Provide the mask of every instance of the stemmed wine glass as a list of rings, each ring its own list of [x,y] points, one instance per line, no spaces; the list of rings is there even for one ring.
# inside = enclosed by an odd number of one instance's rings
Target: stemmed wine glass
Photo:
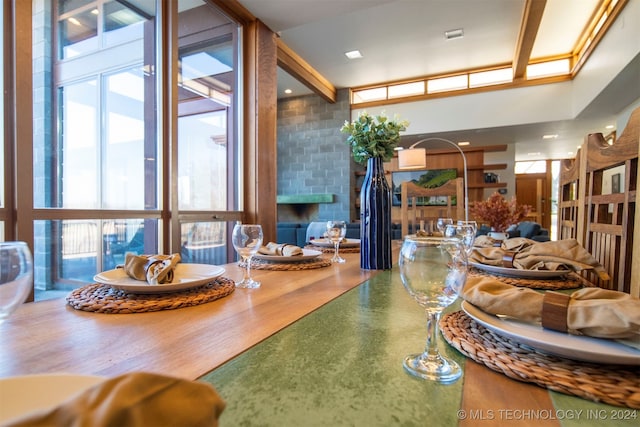
[[[346,222],[337,220],[331,220],[327,222],[327,235],[329,239],[333,242],[334,246],[334,254],[330,261],[333,263],[344,263],[347,261],[339,256],[339,247],[340,243],[346,235]]]
[[[240,282],[236,282],[236,287],[241,288],[256,288],[260,287],[260,282],[256,281],[251,278],[250,269],[251,259],[261,246],[263,239],[263,234],[261,225],[251,224],[235,224],[232,234],[232,242],[234,247],[246,265],[243,278]]]
[[[456,227],[456,231],[458,236],[462,241],[466,249],[467,255],[471,254],[471,253],[477,232],[477,221],[466,221],[458,220]]]
[[[465,283],[467,275],[467,256],[463,245],[459,238],[435,237],[406,237],[400,251],[399,264],[402,283],[409,294],[424,308],[427,315],[427,336],[426,347],[423,353],[412,354],[404,358],[403,366],[411,374],[418,377],[443,383],[449,383],[458,379],[462,373],[460,366],[454,361],[441,355],[438,349],[438,324],[442,310],[455,301]]]
[[[0,242],[0,324],[26,300],[32,289],[33,266],[31,253],[26,243],[14,241],[15,242]]]
[[[453,223],[453,219],[451,218],[438,218],[436,224],[436,226],[440,233],[444,236],[444,232],[447,225],[452,225]]]

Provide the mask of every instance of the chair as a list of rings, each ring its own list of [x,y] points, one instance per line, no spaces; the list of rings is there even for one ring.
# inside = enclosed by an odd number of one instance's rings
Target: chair
[[[588,135],[584,146],[586,151],[583,158],[585,162],[584,179],[584,210],[586,222],[583,232],[584,240],[583,246],[600,262],[611,277],[611,281],[604,281],[592,274],[591,280],[596,286],[628,293],[638,296],[639,289],[631,290],[631,273],[633,260],[634,218],[637,210],[636,199],[638,160],[640,137],[640,108],[637,108],[632,114],[625,129],[613,145],[609,145],[600,133]]]
[[[433,188],[425,188],[418,185],[413,182],[403,182],[401,185],[401,214],[402,238],[411,232],[417,231],[421,221],[434,221],[439,217],[449,217],[455,220],[464,218],[464,181],[462,177],[451,180],[439,187]],[[425,198],[436,198],[437,196],[445,199],[447,205],[426,205],[419,202]],[[457,200],[454,208],[453,203],[454,196]]]
[[[319,239],[323,238],[327,229],[327,221],[320,222],[316,221],[317,222],[311,222],[308,226],[306,231],[306,235],[305,244],[315,239]]]
[[[609,145],[601,133],[587,135],[573,163],[566,164],[561,170],[560,185],[560,239],[574,238],[602,264],[611,280],[604,280],[591,271],[582,272],[584,277],[598,287],[625,292],[637,297],[640,296],[640,282],[632,277],[640,277],[640,268],[634,262],[634,250],[639,248],[637,240],[640,234],[634,227],[637,215],[636,201],[637,197],[638,163],[640,136],[640,108],[636,108],[632,113],[624,130],[613,144]]]

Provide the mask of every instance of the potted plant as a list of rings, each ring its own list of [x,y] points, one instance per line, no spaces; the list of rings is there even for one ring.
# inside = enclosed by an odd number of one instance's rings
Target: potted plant
[[[391,251],[391,190],[386,180],[383,162],[388,161],[393,157],[394,151],[400,140],[400,132],[405,130],[408,125],[408,121],[390,120],[383,114],[376,116],[372,116],[362,111],[354,122],[345,122],[340,131],[348,135],[346,143],[351,146],[354,161],[361,164],[367,164],[367,170],[360,190],[360,226],[361,246],[360,254],[361,268],[373,270],[388,269],[392,268]]]
[[[531,210],[531,205],[518,205],[515,197],[508,201],[496,191],[486,200],[473,202],[469,204],[469,211],[476,220],[487,223],[491,228],[491,233],[489,237],[506,239],[507,234],[507,229],[523,220]]]

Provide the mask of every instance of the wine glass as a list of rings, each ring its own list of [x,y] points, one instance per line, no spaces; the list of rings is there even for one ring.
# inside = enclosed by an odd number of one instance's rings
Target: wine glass
[[[236,287],[241,288],[256,288],[260,287],[260,283],[251,278],[250,269],[251,259],[261,246],[263,239],[263,234],[261,225],[251,224],[235,224],[232,234],[232,240],[234,248],[242,258],[243,261],[246,265],[243,278],[240,282],[236,282]]]
[[[333,263],[344,263],[347,261],[339,256],[339,247],[340,243],[346,234],[346,221],[331,220],[327,222],[327,235],[329,239],[333,242],[334,246],[334,254],[330,261]]]
[[[426,347],[423,353],[407,355],[403,362],[404,368],[411,374],[418,377],[443,383],[449,383],[458,379],[462,373],[460,366],[454,361],[443,356],[439,353],[437,340],[438,332],[437,327],[442,310],[455,301],[464,285],[467,275],[467,257],[464,246],[459,238],[435,237],[406,237],[400,250],[399,264],[402,283],[409,294],[424,308],[427,315],[427,336]]]
[[[457,223],[456,228],[457,235],[462,241],[465,247],[467,254],[469,255],[473,249],[473,246],[477,232],[477,221],[463,221],[459,220]]]
[[[26,243],[14,241],[15,242],[0,242],[0,324],[26,300],[32,289],[33,266],[31,253]]]
[[[438,218],[437,221],[436,226],[440,233],[444,236],[444,232],[447,225],[449,225],[453,224],[453,219],[451,218]]]

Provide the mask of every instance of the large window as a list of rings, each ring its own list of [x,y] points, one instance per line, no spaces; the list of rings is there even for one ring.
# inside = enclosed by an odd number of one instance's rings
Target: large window
[[[240,38],[240,27],[206,0],[126,0],[32,0],[33,109],[33,211],[24,217],[33,218],[36,299],[46,298],[47,292],[74,288],[86,284],[98,272],[113,268],[123,262],[126,253],[180,252],[184,262],[227,263],[235,257],[228,243],[229,226],[241,218],[238,135],[241,123],[238,113]],[[160,22],[170,22],[166,29]]]

